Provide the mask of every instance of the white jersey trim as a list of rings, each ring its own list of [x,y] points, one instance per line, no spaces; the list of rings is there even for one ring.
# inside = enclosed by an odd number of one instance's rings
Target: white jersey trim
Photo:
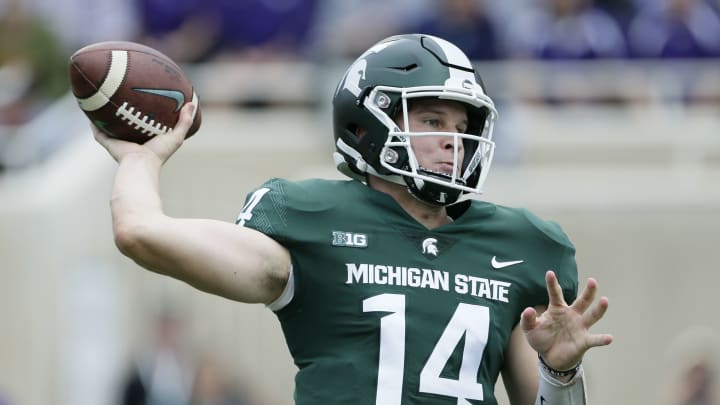
[[[275,312],[279,311],[285,307],[291,302],[294,297],[295,288],[294,279],[294,272],[292,267],[291,267],[287,283],[283,291],[279,297],[274,301],[266,305],[269,309]]]

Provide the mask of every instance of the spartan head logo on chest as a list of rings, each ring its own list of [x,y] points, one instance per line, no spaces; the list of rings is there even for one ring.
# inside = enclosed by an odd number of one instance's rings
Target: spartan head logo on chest
[[[417,254],[421,254],[425,259],[434,260],[440,257],[453,248],[457,241],[457,238],[437,233],[433,233],[413,230],[403,230],[401,233],[416,250]]]
[[[429,237],[422,241],[422,253],[427,256],[433,256],[437,257],[439,252],[438,248],[437,243],[438,242],[436,238]]]

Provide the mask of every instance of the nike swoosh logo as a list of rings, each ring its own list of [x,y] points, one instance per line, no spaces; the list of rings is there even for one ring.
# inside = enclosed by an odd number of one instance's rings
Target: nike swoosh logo
[[[136,88],[132,89],[135,91],[152,94],[164,97],[170,98],[176,101],[177,105],[174,112],[178,112],[185,103],[185,97],[183,93],[177,90],[159,89]]]
[[[506,261],[498,261],[495,255],[492,259],[491,264],[494,269],[499,269],[514,265],[519,264],[524,262],[524,260]]]

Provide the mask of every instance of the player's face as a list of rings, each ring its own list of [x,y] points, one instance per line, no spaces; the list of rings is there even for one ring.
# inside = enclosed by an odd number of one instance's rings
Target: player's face
[[[408,124],[410,132],[438,132],[465,133],[468,125],[467,109],[459,102],[447,100],[430,99],[424,100],[413,100],[409,108]],[[449,136],[416,136],[411,138],[411,145],[420,165],[424,168],[451,175],[453,171],[454,153],[454,138]],[[458,149],[457,166],[454,170],[459,174],[464,155],[463,143],[458,137]],[[403,120],[401,115],[395,120],[402,129]]]

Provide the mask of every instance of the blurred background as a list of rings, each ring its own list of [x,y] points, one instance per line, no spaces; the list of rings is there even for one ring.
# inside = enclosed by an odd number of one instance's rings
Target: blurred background
[[[0,0],[0,405],[223,404],[292,404],[294,369],[275,316],[261,305],[243,305],[201,293],[179,282],[144,271],[117,252],[112,241],[108,196],[116,164],[93,140],[86,120],[67,88],[67,58],[80,47],[102,40],[134,40],[157,48],[181,63],[194,84],[203,108],[203,127],[168,163],[162,175],[162,194],[167,212],[175,216],[213,218],[234,221],[248,192],[271,176],[299,179],[312,176],[338,178],[332,160],[330,94],[348,64],[373,42],[395,33],[422,32],[441,36],[461,46],[474,61],[501,113],[496,128],[497,156],[482,199],[527,208],[562,225],[577,246],[580,278],[597,277],[601,292],[610,298],[610,311],[594,330],[615,334],[614,344],[586,354],[588,389],[592,404],[717,404],[720,321],[716,307],[720,275],[720,1],[714,0],[242,0]],[[501,403],[508,404],[500,382],[496,388]]]

